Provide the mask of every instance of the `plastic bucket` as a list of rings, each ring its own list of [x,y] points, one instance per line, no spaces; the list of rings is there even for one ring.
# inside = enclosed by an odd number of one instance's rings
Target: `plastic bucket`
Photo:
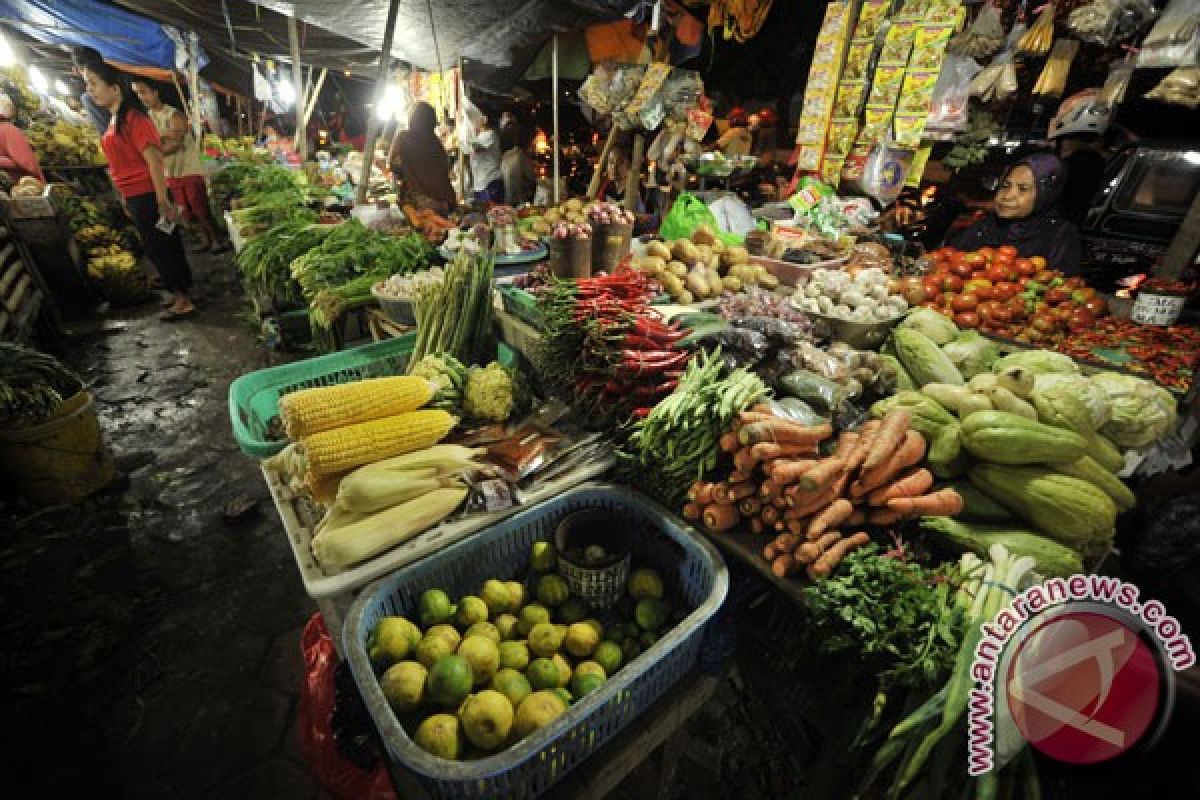
[[[561,279],[577,279],[590,277],[592,272],[593,239],[561,239],[555,238],[550,241],[549,250],[549,263],[551,274]]]
[[[18,492],[36,502],[44,504],[73,503],[108,484],[113,479],[114,467],[102,439],[92,396],[85,390],[65,400],[53,418],[40,424],[0,431],[0,469]]]
[[[1140,324],[1156,326],[1169,326],[1176,322],[1187,302],[1187,296],[1175,294],[1162,294],[1149,291],[1141,291],[1136,296],[1131,315],[1133,321]]]
[[[612,271],[630,251],[633,231],[633,224],[611,224],[595,225],[593,237],[592,270]]]

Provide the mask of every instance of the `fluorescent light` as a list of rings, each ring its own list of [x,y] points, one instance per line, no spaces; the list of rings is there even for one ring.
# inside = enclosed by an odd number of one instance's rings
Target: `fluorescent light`
[[[394,119],[401,122],[406,115],[406,99],[399,87],[393,84],[388,86],[376,107],[377,118],[381,121],[388,121]]]
[[[277,83],[276,87],[280,100],[286,105],[294,105],[296,98],[295,88],[288,79],[284,78]]]
[[[8,67],[13,66],[16,62],[16,56],[11,46],[5,37],[0,36],[0,67]]]
[[[67,85],[60,79],[56,79],[54,83],[54,91],[60,95],[66,95],[69,93],[69,89]]]
[[[1187,163],[1194,165],[1200,165],[1200,152],[1196,151],[1187,151],[1182,156]]]
[[[49,83],[47,79],[37,67],[33,66],[28,68],[28,75],[31,85],[38,93],[43,94],[47,92],[49,88]]]

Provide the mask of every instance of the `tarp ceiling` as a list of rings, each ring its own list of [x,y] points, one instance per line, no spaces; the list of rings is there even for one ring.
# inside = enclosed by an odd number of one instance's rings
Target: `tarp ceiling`
[[[491,67],[503,68],[510,65],[512,51],[544,39],[549,32],[579,29],[595,22],[618,19],[643,4],[643,0],[436,0],[400,0],[392,56],[419,68],[431,70],[453,66],[459,57]],[[360,0],[354,3],[343,0],[251,0],[257,4],[308,22],[379,50],[381,45],[390,0]]]

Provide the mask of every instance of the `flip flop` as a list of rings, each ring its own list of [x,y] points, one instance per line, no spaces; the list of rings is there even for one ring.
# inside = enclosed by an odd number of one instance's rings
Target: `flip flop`
[[[184,319],[193,316],[197,313],[197,309],[193,307],[193,308],[186,311],[168,311],[161,315],[160,316],[160,320],[166,322],[172,322]]]

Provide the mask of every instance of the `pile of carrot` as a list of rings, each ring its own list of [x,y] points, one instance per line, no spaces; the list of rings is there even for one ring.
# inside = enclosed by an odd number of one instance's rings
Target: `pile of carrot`
[[[807,426],[773,415],[769,406],[759,405],[739,415],[733,429],[720,439],[720,447],[733,461],[727,480],[716,482],[697,481],[691,488],[682,514],[713,532],[727,531],[743,522],[754,532],[776,535],[762,551],[776,576],[787,577],[805,567],[810,578],[824,578],[848,553],[870,541],[869,535],[861,530],[844,537],[841,529],[861,525],[889,526],[906,519],[928,515],[952,516],[962,511],[963,499],[951,489],[933,490],[934,476],[920,465],[927,447],[923,435],[910,428],[910,416],[904,408],[895,408],[882,419],[869,421],[858,430],[840,433],[829,455],[820,455],[820,445],[834,435],[829,424]]]

